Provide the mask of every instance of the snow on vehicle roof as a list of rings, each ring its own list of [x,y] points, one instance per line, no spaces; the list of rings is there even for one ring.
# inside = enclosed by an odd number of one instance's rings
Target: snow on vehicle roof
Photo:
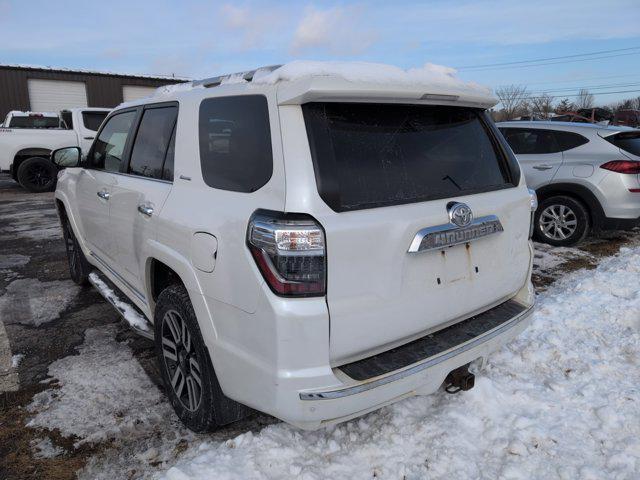
[[[450,67],[428,63],[418,68],[403,69],[396,66],[377,63],[353,62],[294,61],[279,67],[272,67],[220,76],[211,79],[163,86],[156,89],[151,98],[172,97],[176,94],[196,89],[213,88],[242,84],[264,86],[282,84],[285,90],[278,94],[280,103],[301,103],[320,100],[327,97],[344,99],[352,97],[423,100],[438,103],[447,103],[458,102],[464,105],[473,105],[488,108],[496,104],[497,100],[488,88],[473,82],[464,81],[456,76],[456,70]],[[120,104],[119,108],[142,104],[149,99],[140,99]]]
[[[419,68],[412,68],[405,70],[399,67],[387,64],[363,62],[347,62],[333,61],[329,62],[315,61],[293,61],[270,72],[257,71],[252,83],[274,84],[283,81],[294,81],[311,77],[335,77],[355,83],[365,83],[399,85],[416,85],[432,87],[436,86],[459,90],[469,90],[489,96],[491,90],[472,82],[466,82],[456,77],[456,70],[450,67],[428,63]]]

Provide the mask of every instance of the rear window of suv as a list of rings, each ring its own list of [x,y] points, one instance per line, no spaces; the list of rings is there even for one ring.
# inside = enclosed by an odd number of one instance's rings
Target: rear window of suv
[[[640,132],[636,131],[637,132],[623,132],[612,135],[605,138],[606,140],[622,150],[623,150],[637,156],[640,156]]]
[[[500,148],[484,117],[482,110],[462,107],[358,103],[309,103],[302,106],[312,154],[318,190],[324,201],[335,211],[345,211],[401,204],[479,193],[513,186],[508,160]]]

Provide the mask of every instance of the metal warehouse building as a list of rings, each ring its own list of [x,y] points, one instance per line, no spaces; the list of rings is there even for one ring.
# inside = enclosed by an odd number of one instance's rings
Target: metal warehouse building
[[[184,82],[189,79],[169,77],[122,75],[110,73],[14,65],[0,65],[0,122],[10,110],[54,112],[67,108],[80,107],[114,107],[124,101],[128,101],[147,96],[156,88],[164,85]]]

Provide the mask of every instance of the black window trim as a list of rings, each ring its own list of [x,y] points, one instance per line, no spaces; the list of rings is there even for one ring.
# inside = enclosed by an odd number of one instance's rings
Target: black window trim
[[[499,191],[511,188],[517,188],[521,178],[521,171],[517,162],[511,155],[504,144],[499,139],[499,132],[485,110],[476,108],[478,120],[488,136],[497,158],[500,170],[506,182],[501,185],[494,185],[462,192],[454,197],[455,198],[484,193]],[[349,207],[335,208],[340,202],[334,185],[327,185],[331,179],[322,179],[318,172],[318,159],[315,147],[316,143],[313,139],[314,133],[307,123],[305,118],[304,123],[311,155],[318,194],[324,203],[333,211],[337,213],[343,213],[361,210],[365,210],[426,202],[450,197],[428,196],[422,197],[411,200],[405,200],[378,202]],[[403,105],[413,106],[418,105],[413,103],[397,103]]]
[[[126,176],[137,178],[150,181],[154,181],[164,183],[173,184],[173,180],[168,180],[161,178],[146,177],[141,175],[133,174],[129,172],[130,162],[130,158],[139,130],[145,111],[159,108],[176,107],[176,118],[172,129],[172,133],[177,130],[177,122],[179,114],[179,102],[175,101],[171,101],[167,102],[153,103],[139,106],[139,110],[133,125],[132,134],[131,138],[127,142],[123,156],[123,160],[119,174]],[[164,165],[166,161],[166,157],[169,147],[169,143],[164,155],[162,171],[164,172]]]
[[[250,195],[255,193],[266,187],[274,178],[276,157],[274,148],[274,136],[273,125],[271,120],[272,112],[272,107],[269,97],[264,93],[252,92],[246,93],[239,93],[228,95],[223,95],[209,96],[201,99],[197,106],[198,116],[198,148],[199,170],[204,184],[209,188],[221,191]],[[269,131],[269,139],[271,147],[271,171],[269,177],[262,186],[253,191],[249,192],[225,189],[209,185],[205,179],[204,173],[202,169],[202,157],[200,149],[200,112],[205,101],[225,98],[244,97],[246,96],[259,96],[265,99],[267,110],[267,124]]]
[[[573,131],[550,128],[547,126],[534,127],[534,126],[510,126],[499,126],[500,131],[505,130],[517,130],[521,131],[526,130],[537,130],[550,132],[555,135],[557,133],[568,133],[572,135],[576,135],[582,138],[584,142],[573,147],[559,150],[555,152],[545,153],[527,153],[515,154],[518,155],[551,155],[564,153],[584,145],[590,143],[590,139],[579,133]],[[562,144],[556,136],[556,142],[558,147],[562,148]],[[506,135],[505,140],[506,142]]]
[[[164,102],[147,104],[125,108],[116,111],[112,111],[105,119],[95,137],[97,139],[110,120],[117,115],[132,112],[136,112],[127,140],[123,149],[123,154],[119,171],[108,171],[90,166],[88,162],[84,162],[83,168],[90,170],[103,171],[102,172],[130,177],[169,184],[173,184],[173,181],[160,178],[159,179],[132,174],[128,173],[129,167],[130,157],[144,111],[155,108],[161,108],[169,106],[175,106],[178,110],[172,132],[177,129],[177,121],[179,113],[179,102],[174,101]],[[94,141],[86,157],[91,159],[95,146],[96,142]],[[163,161],[163,170],[166,159],[166,152]]]
[[[122,174],[123,165],[128,162],[128,157],[132,140],[132,131],[139,121],[141,109],[141,107],[137,106],[135,107],[130,107],[111,112],[104,120],[98,132],[96,132],[95,139],[87,155],[87,159],[82,166],[84,169],[91,170],[100,171],[111,174]],[[135,112],[136,114],[131,125],[128,136],[123,149],[123,152],[119,171],[108,171],[103,168],[97,168],[89,164],[88,159],[90,159],[93,155],[97,141],[102,132],[111,119],[120,114],[130,113],[131,112]]]

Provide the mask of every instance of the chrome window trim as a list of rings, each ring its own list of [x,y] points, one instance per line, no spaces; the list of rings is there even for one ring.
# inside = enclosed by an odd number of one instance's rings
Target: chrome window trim
[[[473,339],[437,356],[431,357],[422,362],[395,372],[379,377],[375,380],[366,381],[362,383],[344,388],[326,391],[303,391],[299,392],[299,398],[304,401],[327,400],[341,398],[357,394],[394,382],[415,374],[465,352],[484,343],[509,330],[528,318],[533,312],[534,305],[533,304],[525,310],[504,323],[480,336]]]
[[[494,234],[504,231],[503,227],[499,219],[496,215],[489,215],[474,219],[468,226],[460,227],[452,223],[424,228],[418,231],[413,239],[407,253],[417,253],[434,250],[440,250],[452,246],[467,243]],[[492,230],[482,233],[478,233],[471,238],[465,237],[452,241],[430,247],[421,248],[424,241],[439,234],[472,232],[484,227]]]

